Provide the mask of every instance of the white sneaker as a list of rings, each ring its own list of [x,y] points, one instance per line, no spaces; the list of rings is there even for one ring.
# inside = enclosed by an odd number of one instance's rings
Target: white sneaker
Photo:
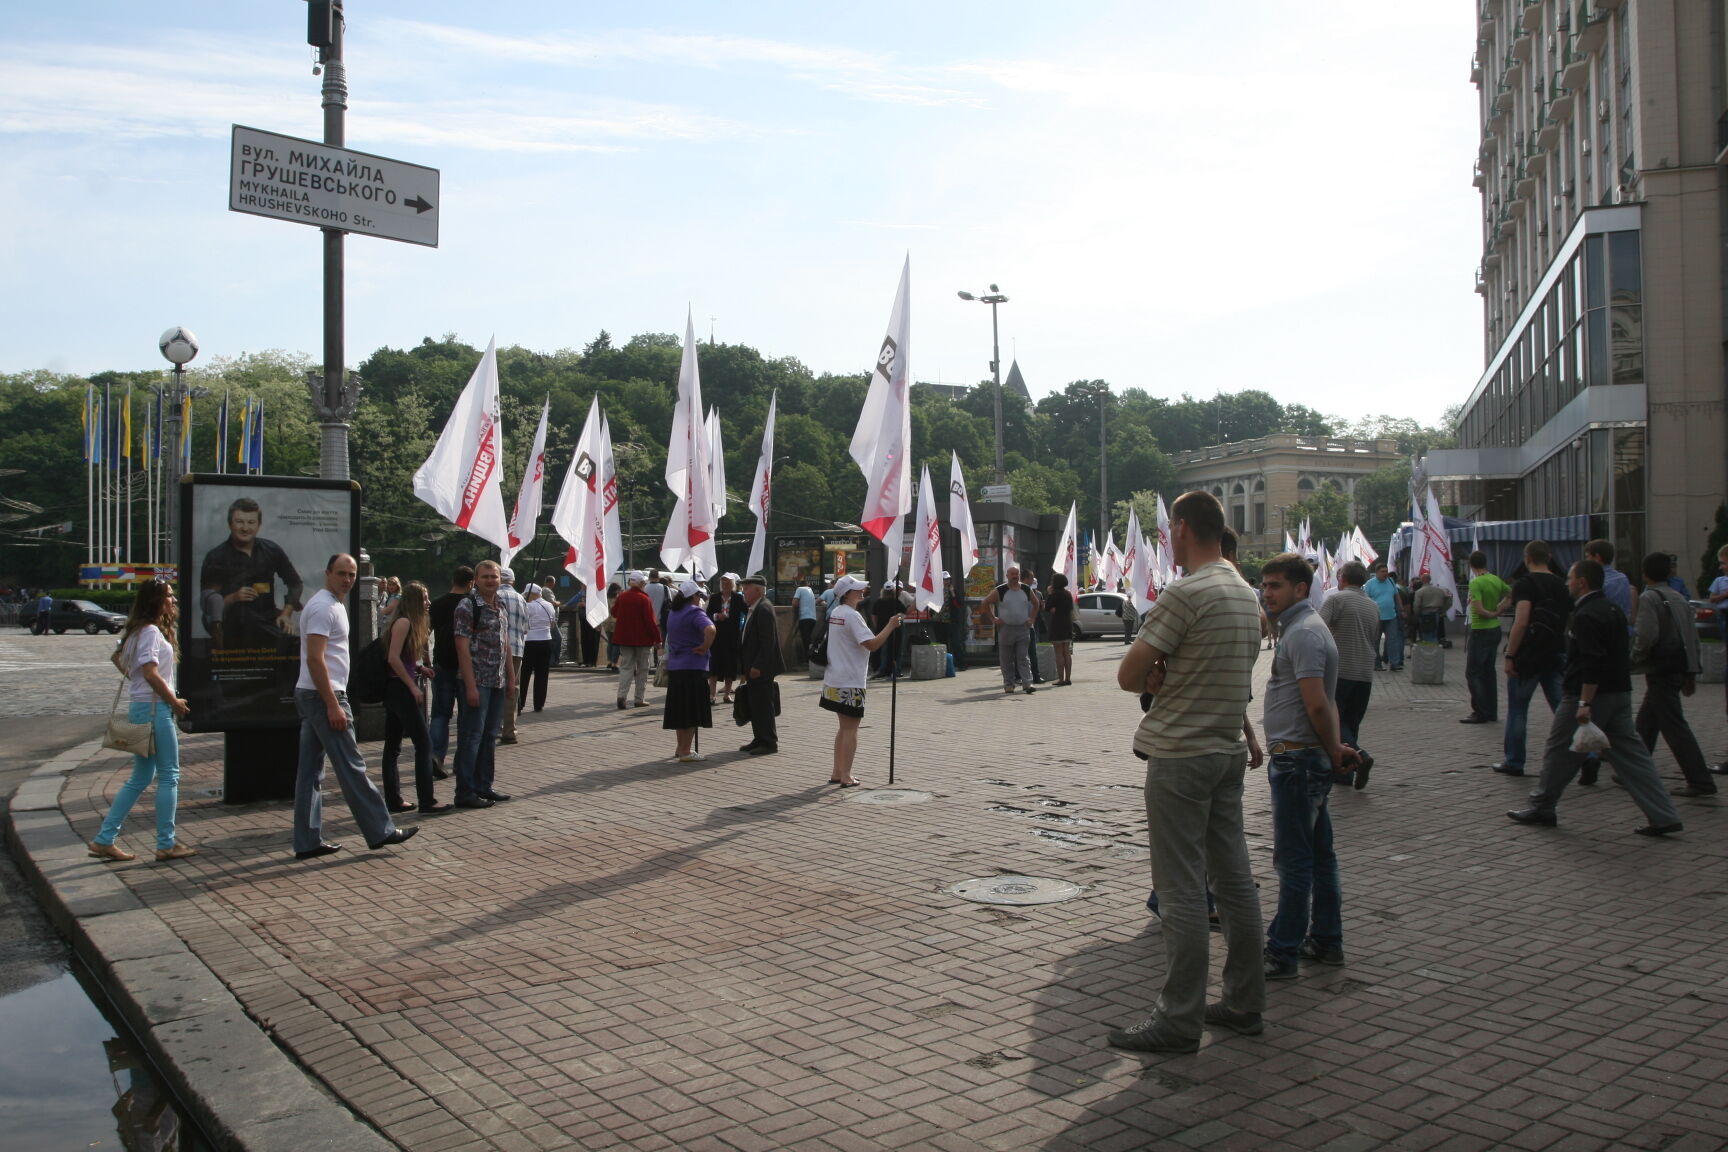
[[[706,759],[706,755],[698,752],[692,752],[684,755],[675,757],[676,761],[681,763],[700,762]]]

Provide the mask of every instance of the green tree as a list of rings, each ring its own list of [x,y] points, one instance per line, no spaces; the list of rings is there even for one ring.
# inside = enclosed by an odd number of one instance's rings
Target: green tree
[[[1317,544],[1325,541],[1329,547],[1334,547],[1343,533],[1351,528],[1349,500],[1335,484],[1329,482],[1322,485],[1309,497],[1292,505],[1286,517],[1286,522],[1294,536],[1296,528],[1304,518],[1309,519],[1311,539]]]

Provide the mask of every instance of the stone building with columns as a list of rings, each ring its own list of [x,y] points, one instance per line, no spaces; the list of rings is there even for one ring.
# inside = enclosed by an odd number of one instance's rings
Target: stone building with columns
[[[1209,446],[1171,455],[1181,490],[1204,489],[1212,492],[1224,505],[1227,521],[1237,532],[1243,553],[1274,553],[1280,549],[1286,528],[1294,535],[1299,526],[1291,516],[1286,523],[1289,508],[1329,483],[1350,499],[1354,518],[1354,489],[1358,480],[1402,459],[1395,440],[1275,434],[1247,441]]]

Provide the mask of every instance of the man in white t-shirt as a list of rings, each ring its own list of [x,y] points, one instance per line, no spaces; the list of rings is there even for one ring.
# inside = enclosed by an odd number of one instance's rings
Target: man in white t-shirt
[[[340,851],[340,844],[322,840],[321,787],[326,757],[331,762],[345,799],[370,849],[405,843],[418,829],[397,830],[377,788],[370,780],[354,735],[353,716],[346,692],[350,666],[349,623],[346,602],[358,575],[354,557],[337,553],[326,566],[324,587],[305,604],[300,621],[300,670],[294,697],[301,720],[299,758],[295,792],[294,847],[297,859],[311,859]]]

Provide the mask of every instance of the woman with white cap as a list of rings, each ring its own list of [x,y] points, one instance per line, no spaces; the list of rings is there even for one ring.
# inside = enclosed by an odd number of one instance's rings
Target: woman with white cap
[[[668,684],[663,713],[663,728],[675,731],[677,743],[675,759],[682,763],[702,761],[705,757],[692,749],[697,728],[712,728],[711,698],[709,692],[709,654],[716,638],[716,629],[702,605],[702,590],[695,581],[687,579],[678,586],[669,604],[666,635]]]
[[[869,654],[881,648],[904,618],[896,613],[874,634],[857,608],[867,588],[867,582],[848,575],[835,582],[836,601],[827,621],[827,664],[819,706],[838,714],[838,728],[834,744],[834,760],[830,783],[852,788],[860,783],[852,775],[860,722],[863,716]]]
[[[731,703],[734,682],[737,677],[742,629],[748,607],[743,597],[737,590],[738,575],[729,571],[720,577],[719,590],[710,600],[706,610],[715,627],[716,634],[708,663],[708,687],[711,700],[715,698],[720,681],[725,680],[724,691],[718,702]]]

